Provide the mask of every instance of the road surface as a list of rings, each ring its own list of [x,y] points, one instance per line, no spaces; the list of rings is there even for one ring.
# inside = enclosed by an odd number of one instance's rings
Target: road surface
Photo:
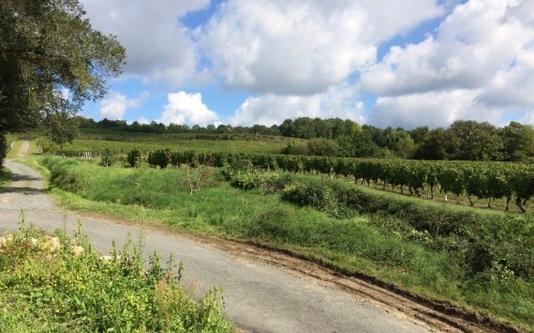
[[[222,288],[224,293],[225,312],[240,330],[247,332],[281,332],[285,333],[334,332],[430,332],[427,326],[395,311],[342,290],[331,284],[294,271],[249,258],[238,257],[227,253],[212,245],[177,234],[120,223],[101,218],[78,216],[74,213],[61,211],[43,189],[44,183],[39,173],[24,164],[7,160],[6,167],[13,173],[13,182],[0,192],[0,233],[16,230],[23,211],[25,223],[31,223],[44,230],[53,231],[57,228],[71,230],[78,219],[82,224],[84,232],[99,250],[108,252],[114,239],[120,244],[130,234],[134,236],[142,233],[147,254],[157,251],[164,256],[172,253],[184,263],[184,284],[197,298],[211,287]],[[28,150],[28,146],[24,143],[20,149]]]

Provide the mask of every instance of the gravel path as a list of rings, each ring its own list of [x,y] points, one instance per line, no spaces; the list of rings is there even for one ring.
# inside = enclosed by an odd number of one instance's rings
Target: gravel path
[[[183,236],[150,229],[141,229],[135,226],[115,223],[104,219],[80,216],[73,213],[60,211],[43,190],[43,181],[38,172],[20,163],[7,160],[5,165],[13,174],[14,182],[0,193],[0,232],[16,230],[22,210],[26,224],[31,223],[45,230],[52,231],[58,228],[72,230],[76,221],[81,221],[84,232],[99,250],[108,251],[114,239],[119,244],[130,234],[134,236],[142,234],[147,254],[157,251],[165,257],[172,253],[184,263],[184,284],[197,297],[211,287],[223,288],[227,316],[242,330],[246,332],[362,332],[430,332],[425,326],[367,300],[342,291],[332,285],[284,268],[245,258],[233,256],[211,245]]]

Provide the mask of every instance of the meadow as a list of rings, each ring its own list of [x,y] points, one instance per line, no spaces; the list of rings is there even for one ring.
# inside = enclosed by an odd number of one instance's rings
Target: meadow
[[[127,168],[121,165],[108,167],[68,158],[46,157],[38,161],[49,170],[53,191],[67,207],[106,214],[139,222],[164,225],[179,231],[251,242],[289,251],[347,274],[362,273],[395,285],[404,290],[435,300],[442,300],[493,316],[527,329],[534,327],[532,315],[534,311],[534,246],[533,219],[530,214],[515,214],[447,204],[372,189],[324,174],[310,173],[296,173],[232,167],[214,168],[203,165],[172,167],[163,169],[147,167]]]

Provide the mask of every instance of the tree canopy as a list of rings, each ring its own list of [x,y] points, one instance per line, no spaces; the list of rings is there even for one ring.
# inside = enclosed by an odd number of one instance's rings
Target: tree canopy
[[[74,114],[86,100],[93,100],[103,96],[106,92],[106,80],[119,74],[125,58],[125,51],[114,36],[105,35],[93,29],[85,14],[83,7],[78,0],[1,0],[0,5],[0,136],[10,131],[39,125],[49,114],[57,112],[67,112]]]

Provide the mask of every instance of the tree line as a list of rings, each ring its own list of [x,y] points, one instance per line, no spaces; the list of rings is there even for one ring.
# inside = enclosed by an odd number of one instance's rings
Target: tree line
[[[166,125],[159,123],[142,124],[135,122],[130,124],[125,121],[104,119],[100,121],[78,117],[78,122],[82,128],[110,129],[135,132],[160,133],[192,133],[201,134],[205,133],[225,135],[259,135],[280,136],[292,138],[310,139],[306,142],[291,142],[284,151],[285,154],[298,155],[311,155],[357,157],[421,159],[431,160],[524,161],[534,158],[534,126],[513,122],[504,127],[497,127],[486,122],[466,121],[457,121],[447,128],[430,129],[426,127],[420,127],[410,130],[389,127],[384,129],[369,125],[360,125],[350,120],[334,119],[325,119],[302,117],[294,120],[288,119],[281,124],[271,126],[255,125],[251,126],[209,125],[205,127],[172,124]]]

